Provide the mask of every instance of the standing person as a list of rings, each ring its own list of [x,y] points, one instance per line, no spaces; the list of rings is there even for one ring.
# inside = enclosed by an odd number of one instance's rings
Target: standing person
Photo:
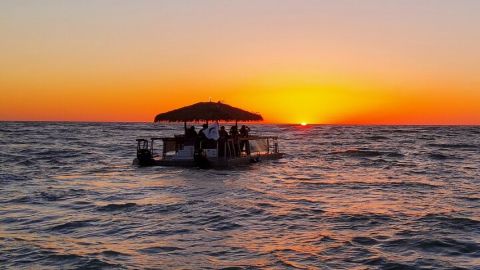
[[[229,135],[227,131],[226,131],[224,126],[221,126],[219,133],[220,138],[223,139],[228,139]]]
[[[189,138],[195,138],[197,135],[197,133],[194,126],[192,126],[188,129],[187,129],[186,133],[186,137]]]
[[[240,136],[244,137],[248,137],[249,131],[250,133],[250,128],[248,126],[244,125],[243,124],[240,130]]]
[[[205,144],[207,140],[206,133],[207,128],[208,130],[208,126],[207,124],[203,124],[202,128],[198,133],[197,139],[196,142],[196,147],[194,147],[198,150],[199,154],[202,150],[201,148],[205,148]]]
[[[198,133],[198,137],[199,135],[200,140],[204,140],[208,137],[206,137],[206,133],[205,133],[208,128],[208,124],[203,124],[202,128]]]
[[[240,143],[240,151],[243,151],[245,147],[245,151],[248,156],[250,154],[250,150],[248,138],[248,135],[250,131],[250,128],[243,124],[240,130],[240,138],[241,136]]]
[[[235,156],[239,156],[240,154],[240,150],[238,138],[238,130],[237,126],[232,126],[230,129],[229,134],[230,132],[230,138],[231,136],[233,145],[232,149],[234,150],[234,154]]]
[[[185,139],[185,145],[194,145],[196,141],[197,133],[194,126],[191,126],[190,128],[186,130]]]
[[[224,126],[221,126],[220,130],[219,131],[219,138],[218,142],[219,156],[223,157],[224,156],[229,154],[226,147],[226,144],[228,140],[229,136],[228,132],[226,131]]]
[[[238,135],[238,130],[236,126],[233,126],[231,127],[229,132],[231,137],[237,137]]]
[[[207,148],[212,149],[217,147],[217,141],[219,138],[219,127],[218,123],[214,123],[210,128],[207,124],[204,124],[202,129],[199,133],[200,138],[201,136],[202,142],[202,148]]]

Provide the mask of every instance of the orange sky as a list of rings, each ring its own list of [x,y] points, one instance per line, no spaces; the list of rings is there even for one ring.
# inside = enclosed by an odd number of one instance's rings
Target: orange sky
[[[480,9],[479,1],[348,1],[265,1],[248,3],[243,1],[114,1],[106,0],[74,2],[2,1],[0,5],[0,95],[0,120],[125,121],[151,121],[157,113],[200,101],[218,100],[262,114],[267,122],[291,123],[358,124],[480,124],[480,27],[480,19],[475,11]]]

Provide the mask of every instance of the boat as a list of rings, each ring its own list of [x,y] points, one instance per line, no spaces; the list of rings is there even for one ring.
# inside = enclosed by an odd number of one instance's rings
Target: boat
[[[245,111],[220,102],[200,102],[195,104],[157,115],[154,122],[184,122],[184,133],[175,135],[171,137],[162,137],[140,138],[136,139],[137,145],[137,154],[133,164],[140,166],[166,166],[212,168],[226,168],[250,164],[262,161],[282,158],[285,154],[279,151],[278,136],[269,136],[251,135],[247,133],[238,136],[235,132],[232,136],[219,136],[219,121],[236,122],[234,128],[238,130],[238,121],[263,121],[261,115]],[[199,122],[205,121],[203,136],[195,136],[187,131],[187,122]],[[209,121],[213,121],[213,125],[207,127]]]

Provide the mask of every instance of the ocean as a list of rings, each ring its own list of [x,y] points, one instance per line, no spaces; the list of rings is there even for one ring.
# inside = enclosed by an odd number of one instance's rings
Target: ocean
[[[251,125],[252,134],[279,135],[280,150],[286,153],[285,158],[226,170],[206,170],[190,168],[136,167],[131,165],[136,153],[136,137],[169,136],[182,131],[182,125],[140,123],[0,122],[0,269],[480,269],[480,126],[407,126]]]

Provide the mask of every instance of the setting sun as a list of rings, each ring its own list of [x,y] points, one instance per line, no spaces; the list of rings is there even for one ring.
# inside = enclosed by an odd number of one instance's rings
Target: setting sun
[[[303,123],[302,121],[301,126],[306,126],[308,124],[304,122]]]

